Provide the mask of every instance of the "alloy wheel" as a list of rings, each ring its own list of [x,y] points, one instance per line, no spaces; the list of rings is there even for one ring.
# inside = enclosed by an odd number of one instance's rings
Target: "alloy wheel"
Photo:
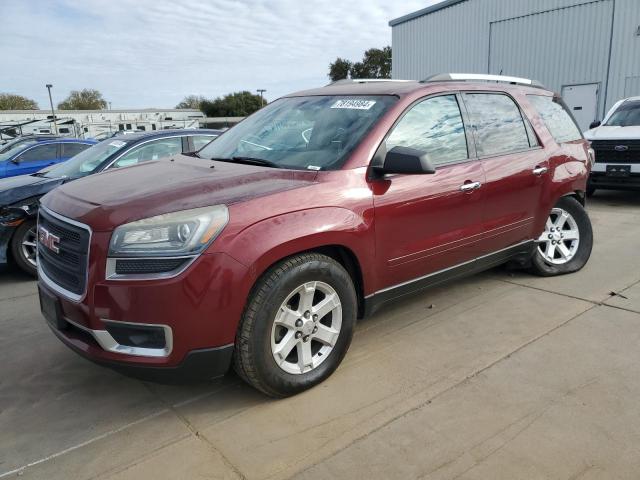
[[[36,242],[36,227],[34,224],[26,233],[22,239],[21,246],[21,252],[25,260],[31,265],[36,266],[37,247]]]
[[[561,265],[570,261],[575,255],[578,249],[580,238],[580,232],[576,221],[570,213],[563,209],[559,208],[553,208],[546,223],[545,230],[538,240],[538,250],[546,262],[556,265]]]
[[[326,283],[317,281],[304,283],[292,291],[282,303],[277,313],[272,327],[271,338],[271,350],[276,364],[284,371],[291,374],[304,374],[316,368],[327,358],[334,348],[339,336],[342,323],[342,307],[340,299],[335,289]]]

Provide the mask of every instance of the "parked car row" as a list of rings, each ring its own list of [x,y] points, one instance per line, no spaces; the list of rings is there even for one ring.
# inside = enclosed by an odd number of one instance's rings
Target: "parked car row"
[[[445,74],[419,82],[347,80],[322,88],[292,94],[274,101],[193,154],[184,155],[186,141],[170,155],[170,161],[142,162],[134,147],[107,140],[69,162],[36,177],[32,185],[94,172],[103,166],[111,171],[62,184],[40,199],[36,246],[41,310],[53,333],[68,347],[95,362],[148,379],[211,378],[225,373],[231,365],[246,382],[269,395],[280,397],[298,393],[323,381],[339,366],[349,347],[356,320],[407,294],[507,262],[546,277],[580,270],[590,258],[593,236],[584,204],[593,153],[560,98],[533,81],[511,77]],[[90,160],[90,150],[101,151],[100,159]]]
[[[217,130],[165,130],[146,133],[137,133],[109,139],[99,143],[87,140],[51,139],[31,143],[25,142],[6,153],[13,155],[7,161],[10,169],[21,168],[26,172],[38,171],[29,175],[14,176],[0,180],[0,263],[5,263],[9,257],[25,272],[36,276],[36,222],[39,201],[42,196],[62,184],[93,174],[200,149],[221,133]],[[48,157],[47,149],[56,153],[56,157]]]

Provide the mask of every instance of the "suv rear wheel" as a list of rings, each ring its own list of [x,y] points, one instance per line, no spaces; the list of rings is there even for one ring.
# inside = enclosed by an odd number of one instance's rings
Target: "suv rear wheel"
[[[531,269],[533,273],[543,276],[550,276],[570,273],[580,270],[587,262],[591,253],[593,241],[593,234],[590,220],[582,205],[575,198],[563,196],[550,212],[544,231],[537,241],[537,247],[533,256]]]
[[[346,270],[334,260],[321,254],[309,253],[291,257],[274,266],[260,278],[252,290],[237,333],[233,367],[243,379],[256,388],[271,396],[283,397],[295,394],[312,387],[327,378],[340,364],[350,344],[357,315],[357,299],[352,279]]]

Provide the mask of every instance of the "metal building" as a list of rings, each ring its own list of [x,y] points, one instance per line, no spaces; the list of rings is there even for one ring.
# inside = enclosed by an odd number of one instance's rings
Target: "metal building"
[[[436,73],[452,72],[500,74],[534,78],[562,94],[584,131],[593,120],[602,119],[607,110],[619,99],[640,94],[640,0],[446,0],[435,5],[391,21],[393,58],[392,67],[393,78],[422,79]]]

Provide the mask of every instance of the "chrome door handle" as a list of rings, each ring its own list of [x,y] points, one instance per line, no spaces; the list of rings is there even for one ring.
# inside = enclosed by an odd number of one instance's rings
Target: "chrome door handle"
[[[482,184],[479,182],[473,182],[469,183],[466,183],[460,186],[460,191],[465,192],[470,192],[476,190],[480,188]]]
[[[537,167],[533,169],[532,173],[537,176],[543,175],[543,174],[547,173],[548,169],[547,167]]]

